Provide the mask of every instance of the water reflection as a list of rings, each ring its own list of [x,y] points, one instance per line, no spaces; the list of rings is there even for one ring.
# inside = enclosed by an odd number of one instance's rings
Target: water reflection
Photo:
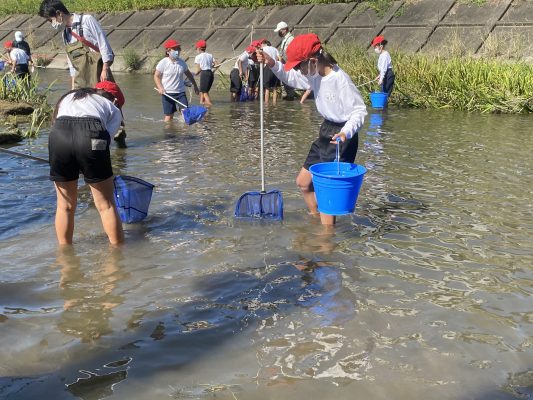
[[[56,262],[60,269],[60,280],[59,284],[60,294],[64,301],[62,315],[57,327],[66,334],[80,338],[85,343],[97,341],[101,336],[112,333],[109,321],[113,314],[113,309],[122,304],[124,300],[123,296],[116,294],[116,289],[120,281],[126,277],[127,273],[123,271],[121,264],[123,258],[122,250],[114,248],[94,256],[99,262],[88,265],[82,265],[81,258],[71,246],[58,248]]]

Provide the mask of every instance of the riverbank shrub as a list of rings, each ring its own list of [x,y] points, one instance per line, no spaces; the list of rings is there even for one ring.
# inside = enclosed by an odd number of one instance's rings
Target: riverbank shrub
[[[406,54],[398,52],[391,52],[396,79],[395,86],[389,103],[418,108],[445,108],[486,113],[512,113],[533,112],[533,66],[523,61],[488,59],[471,56],[416,54]],[[355,45],[339,45],[330,48],[340,65],[352,78],[356,85],[370,81],[377,76],[376,57],[370,56],[365,49]],[[358,88],[367,99],[370,91],[378,90],[378,85],[373,83]]]
[[[12,103],[25,103],[33,106],[33,112],[28,116],[21,117],[16,115],[12,116],[7,123],[13,125],[13,128],[19,132],[25,137],[33,137],[37,136],[41,127],[50,117],[52,113],[52,108],[48,103],[47,99],[51,88],[55,82],[52,82],[44,91],[39,84],[39,79],[37,74],[33,74],[30,79],[17,79],[12,73],[7,73],[0,82],[0,100]],[[20,129],[19,124],[23,124],[25,129]]]
[[[135,49],[131,48],[127,48],[124,50],[123,57],[125,66],[128,71],[136,71],[142,68],[142,58],[140,54],[135,51]]]

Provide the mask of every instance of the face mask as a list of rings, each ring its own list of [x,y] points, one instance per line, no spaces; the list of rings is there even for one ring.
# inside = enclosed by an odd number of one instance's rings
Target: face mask
[[[53,29],[58,30],[60,30],[62,28],[63,24],[62,22],[59,22],[55,19],[51,21],[51,25]]]
[[[381,50],[379,47],[375,47],[374,49],[375,53],[380,54]]]
[[[318,70],[317,61],[314,61],[314,72],[311,72],[311,59],[309,59],[308,62],[307,72],[306,77],[309,78],[313,78],[319,75]]]
[[[175,59],[173,60],[177,60],[178,59],[180,54],[178,50],[171,50],[169,54],[170,58]]]

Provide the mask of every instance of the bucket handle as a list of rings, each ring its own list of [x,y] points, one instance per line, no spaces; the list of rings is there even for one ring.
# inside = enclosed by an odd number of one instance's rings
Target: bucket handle
[[[340,137],[337,137],[336,140],[336,156],[335,161],[337,162],[337,166],[338,172],[337,170],[337,175],[340,175],[340,141],[341,141]]]

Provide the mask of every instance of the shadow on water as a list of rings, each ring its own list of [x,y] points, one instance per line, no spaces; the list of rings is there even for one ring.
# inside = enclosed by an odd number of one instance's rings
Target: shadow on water
[[[133,373],[142,378],[149,376],[151,371],[178,370],[211,355],[222,346],[238,346],[239,336],[251,329],[256,329],[260,321],[291,315],[296,322],[302,310],[309,314],[311,321],[308,326],[320,328],[343,324],[355,317],[353,292],[343,287],[341,271],[337,265],[316,259],[299,259],[244,271],[227,271],[200,275],[184,285],[173,307],[157,311],[132,311],[123,335],[110,341],[104,337],[110,332],[109,321],[114,309],[121,306],[120,282],[127,277],[120,249],[114,249],[100,256],[99,267],[90,269],[80,263],[80,258],[71,248],[58,251],[56,262],[60,269],[59,289],[64,304],[58,327],[65,335],[75,337],[94,346],[94,351],[73,355],[73,360],[54,373],[36,377],[5,377],[0,380],[0,393],[7,399],[27,399],[51,389],[57,395],[57,399],[69,397],[65,393],[58,395],[57,384],[65,385],[66,392],[85,400],[100,399],[112,395],[114,386]],[[171,353],[161,350],[160,341],[166,349],[174,349]]]

